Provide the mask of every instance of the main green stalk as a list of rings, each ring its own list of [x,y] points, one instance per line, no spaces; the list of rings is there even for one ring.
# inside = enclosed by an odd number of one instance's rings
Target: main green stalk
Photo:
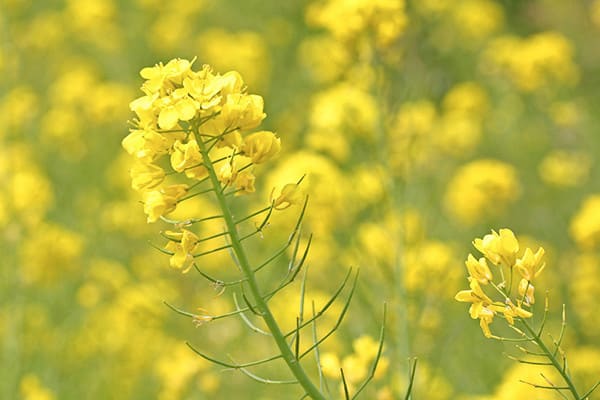
[[[570,377],[567,372],[563,369],[561,365],[552,352],[548,348],[542,340],[540,336],[533,330],[525,320],[522,321],[527,331],[532,335],[533,339],[550,361],[554,367],[560,374],[567,385],[571,393],[576,400],[583,400],[578,393]]]
[[[271,334],[286,364],[298,382],[303,388],[308,396],[316,400],[325,400],[324,396],[307,375],[300,363],[288,345],[283,334],[268,305],[262,296],[253,270],[249,262],[245,251],[241,243],[236,224],[224,194],[220,189],[221,185],[210,159],[206,145],[201,139],[196,141],[198,142],[202,156],[212,184],[215,189],[215,195],[222,212],[225,223],[231,240],[231,247],[244,274],[250,291],[255,302],[254,306],[261,315]]]

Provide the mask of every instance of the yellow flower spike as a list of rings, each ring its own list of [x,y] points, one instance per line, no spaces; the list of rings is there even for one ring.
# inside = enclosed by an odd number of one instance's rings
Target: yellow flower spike
[[[473,242],[474,247],[478,249],[484,256],[494,264],[498,265],[503,261],[508,267],[512,267],[516,260],[516,255],[519,249],[519,244],[513,232],[509,229],[504,228],[499,230],[499,234],[492,230],[492,233],[486,235],[481,239],[475,239]]]
[[[542,262],[542,258],[546,252],[541,246],[535,254],[534,254],[530,248],[527,248],[522,258],[518,259],[516,262],[516,266],[519,272],[524,279],[528,281],[532,281],[535,278],[542,272],[545,267],[545,262]]]
[[[143,191],[151,189],[159,185],[164,180],[165,174],[164,170],[160,167],[154,164],[140,162],[136,162],[130,170],[131,184],[132,188],[137,191]]]
[[[134,157],[144,161],[149,162],[168,152],[172,142],[164,136],[150,129],[146,130],[132,130],[129,135],[122,140],[122,146],[128,153]]]
[[[519,296],[524,299],[525,304],[530,305],[535,303],[534,292],[535,288],[530,281],[524,278],[519,282],[518,289]]]
[[[281,147],[280,140],[273,132],[267,131],[259,131],[251,134],[246,137],[241,147],[241,152],[252,160],[252,163],[259,164],[269,160],[279,153]]]
[[[482,257],[478,260],[470,253],[465,263],[468,270],[470,276],[474,279],[483,284],[487,284],[494,278],[487,264],[486,259]]]
[[[143,193],[142,200],[144,204],[144,211],[147,215],[147,222],[150,223],[155,222],[161,217],[175,210],[178,200],[186,194],[188,190],[188,185],[184,184],[178,184],[165,187],[159,190],[154,190]]]
[[[194,259],[192,254],[194,251],[199,240],[198,236],[186,229],[182,229],[181,232],[166,231],[166,235],[174,239],[168,242],[165,248],[174,253],[170,258],[170,266],[175,269],[180,269],[184,273],[188,272],[192,265]]]

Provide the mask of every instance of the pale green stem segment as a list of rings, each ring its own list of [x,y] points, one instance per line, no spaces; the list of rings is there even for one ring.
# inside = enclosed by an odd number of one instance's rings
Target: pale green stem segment
[[[253,269],[250,264],[244,248],[241,243],[236,223],[233,217],[224,193],[219,189],[221,185],[210,159],[206,145],[202,140],[197,140],[212,185],[215,189],[214,192],[220,208],[223,214],[223,218],[231,241],[231,248],[244,275],[246,283],[255,302],[254,306],[266,324],[285,362],[293,375],[305,391],[307,395],[316,400],[325,400],[325,397],[313,383],[288,345],[283,334],[268,305],[261,294]],[[200,137],[197,127],[194,133]]]
[[[539,333],[535,332],[529,324],[522,318],[522,322],[525,328],[531,336],[532,340],[537,344],[542,351],[544,355],[550,361],[552,365],[559,373],[565,382],[570,393],[571,393],[575,400],[585,400],[579,394],[572,381],[570,376],[567,371],[556,358],[556,354],[549,349],[543,341]]]

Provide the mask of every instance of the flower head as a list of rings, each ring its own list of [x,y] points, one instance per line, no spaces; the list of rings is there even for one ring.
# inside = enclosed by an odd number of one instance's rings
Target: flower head
[[[486,235],[481,239],[475,239],[473,245],[491,262],[496,265],[503,263],[510,267],[514,265],[516,259],[516,255],[519,249],[519,244],[513,232],[509,229],[500,229],[498,234],[492,230],[492,233]]]

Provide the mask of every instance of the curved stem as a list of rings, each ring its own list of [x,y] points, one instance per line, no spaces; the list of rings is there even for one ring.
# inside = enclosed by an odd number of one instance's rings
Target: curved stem
[[[244,248],[241,242],[237,227],[225,195],[221,190],[215,190],[214,192],[223,216],[231,241],[231,248],[244,275],[249,289],[254,301],[254,306],[260,314],[268,328],[286,364],[298,382],[312,399],[321,400],[325,400],[325,397],[313,383],[288,345],[283,334],[268,305],[262,296],[255,274],[251,266]],[[197,140],[204,162],[208,171],[211,182],[214,188],[219,189],[221,185],[208,154],[209,150],[206,145],[202,140]],[[196,129],[196,135],[199,131]]]

